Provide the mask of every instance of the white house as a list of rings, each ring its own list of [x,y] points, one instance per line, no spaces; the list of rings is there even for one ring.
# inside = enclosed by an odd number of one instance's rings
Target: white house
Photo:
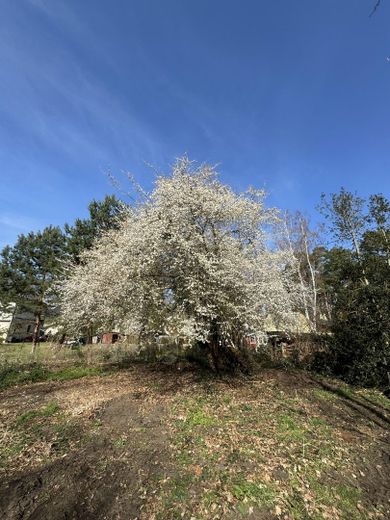
[[[0,311],[0,342],[23,341],[33,334],[34,326],[35,322],[33,314],[29,312],[17,312],[16,305],[11,303],[9,306],[9,310],[5,311]]]

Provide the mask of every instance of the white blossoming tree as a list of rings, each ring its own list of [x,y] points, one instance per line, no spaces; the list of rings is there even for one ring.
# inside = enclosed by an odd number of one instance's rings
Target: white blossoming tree
[[[75,332],[88,329],[105,330],[117,328],[126,333],[138,333],[141,339],[165,334],[187,338],[189,344],[197,342],[211,355],[216,370],[223,363],[235,363],[239,358],[238,353],[249,333],[264,338],[265,320],[270,315],[275,323],[291,324],[297,291],[293,281],[291,264],[295,261],[291,253],[272,247],[272,230],[278,218],[277,211],[264,208],[264,192],[252,190],[242,194],[237,194],[219,181],[213,168],[206,165],[197,167],[186,158],[181,158],[174,164],[171,175],[157,177],[154,189],[146,199],[130,210],[118,229],[108,232],[96,242],[95,247],[87,252],[82,264],[74,267],[69,278],[63,286],[62,313],[69,329]]]

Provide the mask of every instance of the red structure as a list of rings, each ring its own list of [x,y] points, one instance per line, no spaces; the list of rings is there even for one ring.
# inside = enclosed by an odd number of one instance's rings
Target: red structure
[[[257,346],[257,340],[255,336],[253,335],[249,335],[244,338],[244,343],[246,347],[250,350],[256,350]]]
[[[104,344],[108,344],[115,343],[119,340],[120,336],[121,335],[117,332],[106,332],[108,333],[103,333],[102,336],[101,342]]]

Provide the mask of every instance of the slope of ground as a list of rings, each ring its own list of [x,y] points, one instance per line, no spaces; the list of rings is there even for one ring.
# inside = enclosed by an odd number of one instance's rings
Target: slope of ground
[[[48,381],[10,388],[0,393],[0,458],[0,511],[5,519],[176,519],[231,519],[242,518],[265,519],[361,519],[390,517],[390,490],[389,401],[378,392],[356,391],[336,381],[322,380],[304,372],[265,370],[248,379],[215,379],[192,371],[160,370],[136,365],[131,369],[103,376],[93,376],[70,381]]]

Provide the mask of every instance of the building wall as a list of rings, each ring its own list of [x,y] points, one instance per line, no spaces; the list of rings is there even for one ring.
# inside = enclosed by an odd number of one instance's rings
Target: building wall
[[[8,340],[11,340],[11,336],[16,340],[23,341],[27,337],[32,335],[34,330],[35,324],[35,320],[33,314],[25,312],[27,313],[16,313],[13,318],[12,323],[8,335]]]
[[[0,341],[9,341],[13,338],[17,340],[22,340],[33,333],[35,321],[33,314],[28,312],[20,313],[15,313],[15,305],[11,303],[9,312],[0,312]]]
[[[1,311],[0,309],[0,341],[4,342],[5,341],[7,340],[12,323],[14,314],[15,312],[15,307],[16,307],[14,303],[10,303],[8,307],[7,311]]]

